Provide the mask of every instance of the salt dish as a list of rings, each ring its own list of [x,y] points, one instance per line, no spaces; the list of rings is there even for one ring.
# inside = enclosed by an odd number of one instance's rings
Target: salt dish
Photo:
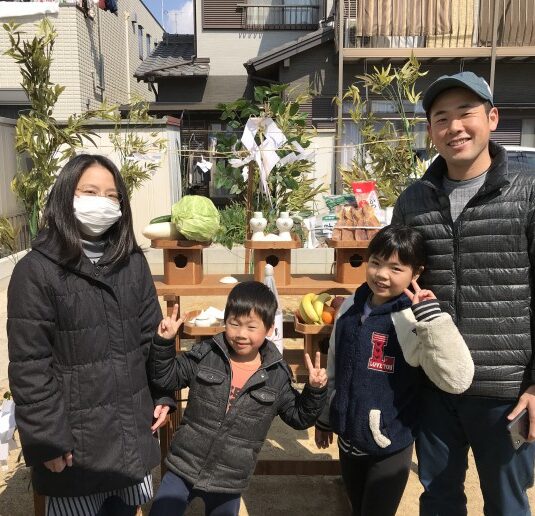
[[[231,276],[225,276],[218,280],[222,283],[227,284],[233,284],[238,282],[239,281],[235,278]]]
[[[213,322],[213,318],[208,316],[207,316],[200,315],[195,318],[195,325],[198,327],[207,327],[211,326]]]

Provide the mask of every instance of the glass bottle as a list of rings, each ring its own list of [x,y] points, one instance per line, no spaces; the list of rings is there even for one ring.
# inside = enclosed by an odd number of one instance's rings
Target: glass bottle
[[[274,327],[272,335],[267,337],[273,342],[281,354],[283,353],[283,316],[280,302],[273,274],[273,266],[269,264],[265,264],[265,269],[264,284],[274,293],[278,306],[275,317]]]

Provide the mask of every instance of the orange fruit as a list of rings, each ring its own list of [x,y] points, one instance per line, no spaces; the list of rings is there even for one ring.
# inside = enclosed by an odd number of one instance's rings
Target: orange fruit
[[[334,319],[334,313],[329,310],[324,310],[321,317],[323,322],[326,324],[332,324]]]

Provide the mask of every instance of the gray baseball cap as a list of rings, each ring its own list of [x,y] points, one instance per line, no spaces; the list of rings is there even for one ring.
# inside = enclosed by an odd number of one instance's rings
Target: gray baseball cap
[[[448,89],[459,87],[470,90],[482,99],[489,102],[494,107],[492,92],[489,85],[482,77],[478,76],[472,72],[462,72],[454,75],[443,75],[433,82],[426,91],[423,97],[422,104],[425,111],[427,113],[438,96],[443,92]]]

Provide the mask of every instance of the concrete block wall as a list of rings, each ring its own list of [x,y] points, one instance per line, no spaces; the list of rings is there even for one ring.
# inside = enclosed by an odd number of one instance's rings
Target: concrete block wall
[[[244,274],[245,252],[245,248],[241,247],[233,247],[230,251],[226,248],[218,246],[203,249],[203,270],[205,274]],[[333,273],[334,255],[334,250],[330,248],[323,248],[311,249],[299,248],[291,251],[291,274],[328,274]]]

